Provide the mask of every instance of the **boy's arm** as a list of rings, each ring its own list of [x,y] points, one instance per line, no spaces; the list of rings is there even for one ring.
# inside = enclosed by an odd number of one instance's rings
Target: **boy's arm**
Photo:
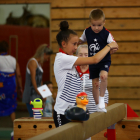
[[[78,45],[81,44],[82,44],[87,41],[85,33],[85,29],[83,32],[83,33],[79,39]]]
[[[78,45],[85,43],[83,42],[85,41],[83,41],[80,39],[79,38]]]

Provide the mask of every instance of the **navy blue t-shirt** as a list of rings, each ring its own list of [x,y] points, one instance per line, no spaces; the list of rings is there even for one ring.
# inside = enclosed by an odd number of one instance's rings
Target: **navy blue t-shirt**
[[[114,39],[109,31],[104,27],[103,28],[99,33],[95,33],[91,28],[90,26],[89,28],[85,29],[85,33],[84,31],[88,45],[88,56],[90,57],[94,55],[104,48],[106,45],[114,41]],[[99,65],[104,62],[108,62],[107,61],[111,63],[111,59],[110,52],[97,64],[93,64],[92,66],[94,67],[95,65]],[[80,39],[82,40],[81,37]]]

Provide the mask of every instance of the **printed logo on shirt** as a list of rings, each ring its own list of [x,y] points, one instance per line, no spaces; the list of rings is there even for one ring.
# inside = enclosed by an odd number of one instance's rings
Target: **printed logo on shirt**
[[[108,65],[105,65],[105,68],[108,68]]]
[[[92,39],[94,40],[94,44],[91,44],[89,47],[90,51],[90,55],[95,55],[96,53],[95,52],[101,49],[100,48],[100,47],[98,43],[96,38]]]

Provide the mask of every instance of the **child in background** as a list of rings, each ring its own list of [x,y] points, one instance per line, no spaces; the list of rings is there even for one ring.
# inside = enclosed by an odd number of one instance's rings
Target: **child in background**
[[[93,97],[92,88],[93,90],[92,83],[92,79],[89,78],[89,65],[79,65],[81,66],[76,66],[76,69],[79,74],[80,78],[81,78],[82,90],[84,92],[88,95],[89,103],[88,101],[87,108],[90,114],[96,112],[97,110],[94,98]],[[81,57],[88,57],[88,45],[86,44],[82,45],[79,45],[76,51],[76,56]],[[105,94],[105,98],[104,99],[106,107],[108,103],[108,100],[109,94],[107,89],[106,88]]]
[[[54,102],[55,102],[52,96],[48,96],[46,99],[45,105],[43,113],[43,117],[52,117],[52,115],[53,107],[52,107]],[[45,83],[50,90],[53,95],[53,83],[50,81],[46,81],[42,84],[44,85]]]
[[[94,9],[96,10],[92,10],[89,16],[89,18],[91,26],[85,29],[81,37],[80,38],[79,44],[83,43],[87,41],[88,45],[88,55],[89,57],[93,56],[101,50],[107,45],[109,47],[111,46],[108,44],[115,41],[113,37],[109,31],[104,27],[105,21],[105,16],[102,10],[98,9]],[[97,64],[95,64],[89,65],[90,77],[90,79],[92,79],[93,90],[93,94],[97,107],[97,111],[100,112],[107,112],[106,108],[105,110],[104,96],[107,86],[107,81],[109,68],[111,64],[111,59],[110,52],[108,52],[106,56]],[[101,83],[99,83],[99,78],[100,76],[101,82]],[[100,95],[99,92],[99,84],[100,84]],[[118,49],[114,49],[113,52],[114,52]]]

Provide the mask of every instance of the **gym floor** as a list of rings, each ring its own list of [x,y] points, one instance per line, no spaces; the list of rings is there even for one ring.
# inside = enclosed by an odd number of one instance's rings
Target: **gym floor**
[[[11,133],[13,130],[13,125],[11,120],[9,116],[5,116],[7,117],[0,117],[0,140],[11,140]],[[25,117],[29,117],[29,112],[28,114],[27,110],[21,111],[22,110],[18,111],[17,109],[16,114],[16,120],[18,118]]]

